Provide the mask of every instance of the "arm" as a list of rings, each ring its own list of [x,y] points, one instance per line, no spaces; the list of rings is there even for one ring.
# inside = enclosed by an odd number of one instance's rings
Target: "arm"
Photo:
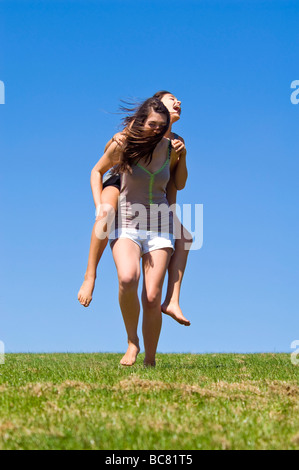
[[[177,190],[181,190],[185,187],[188,175],[188,173],[186,163],[186,151],[185,151],[183,152],[182,152],[178,160],[178,162],[175,169],[175,173],[174,177],[175,185]]]
[[[175,139],[171,141],[177,159],[173,171],[173,177],[175,186],[178,191],[184,189],[187,180],[188,174],[186,163],[186,149],[184,140],[181,138],[179,139]]]
[[[166,191],[166,195],[168,202],[170,206],[177,203],[176,202],[177,191],[174,180],[174,176],[175,175],[171,174],[170,179],[167,185]]]
[[[102,179],[104,174],[111,168],[120,162],[121,156],[121,149],[117,142],[113,142],[108,148],[104,154],[98,162],[94,167],[91,172],[91,179],[90,179],[92,191],[94,202],[97,209],[101,203],[102,183]]]
[[[104,151],[104,154],[106,152],[112,143],[113,141],[113,136],[106,144]]]

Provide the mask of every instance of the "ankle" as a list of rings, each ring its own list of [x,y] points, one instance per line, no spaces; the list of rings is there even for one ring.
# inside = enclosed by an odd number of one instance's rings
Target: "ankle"
[[[144,362],[144,364],[150,364],[148,365],[155,364],[156,362],[155,358],[156,359],[155,355],[145,355]]]
[[[178,307],[179,303],[179,300],[174,298],[168,298],[170,299],[165,299],[165,300],[162,305],[167,305],[165,306],[173,305],[177,305]]]
[[[154,367],[156,366],[156,362],[154,358],[154,360],[148,360],[146,357],[143,362],[144,366],[147,367]]]
[[[131,337],[133,338],[128,338],[128,344],[129,346],[132,345],[138,348],[139,350],[139,338],[137,337]]]

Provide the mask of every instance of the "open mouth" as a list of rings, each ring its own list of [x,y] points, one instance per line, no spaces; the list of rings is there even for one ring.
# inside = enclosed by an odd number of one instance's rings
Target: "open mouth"
[[[176,113],[181,114],[181,108],[177,106],[173,108]]]

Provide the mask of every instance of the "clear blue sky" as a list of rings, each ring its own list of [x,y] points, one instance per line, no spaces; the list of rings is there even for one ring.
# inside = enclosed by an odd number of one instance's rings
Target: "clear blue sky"
[[[179,195],[179,203],[204,204],[204,242],[201,250],[191,252],[182,289],[181,306],[193,325],[184,328],[165,316],[158,352],[291,352],[290,343],[299,338],[298,311],[298,239],[299,106],[291,103],[291,81],[299,79],[298,57],[299,45],[299,7],[296,1],[147,1],[143,0],[69,1],[7,1],[0,1],[0,79],[5,83],[6,103],[0,106],[0,146],[1,160],[0,193],[1,215],[0,249],[1,263],[0,337],[8,352],[121,352],[126,350],[126,337],[118,302],[118,282],[110,248],[106,250],[100,265],[93,303],[86,310],[77,302],[77,292],[83,280],[94,217],[94,207],[89,182],[91,169],[101,156],[105,143],[118,129],[121,115],[117,114],[120,100],[134,97],[143,99],[162,89],[171,90],[182,102],[182,118],[173,128],[186,140],[189,176],[186,188]]]

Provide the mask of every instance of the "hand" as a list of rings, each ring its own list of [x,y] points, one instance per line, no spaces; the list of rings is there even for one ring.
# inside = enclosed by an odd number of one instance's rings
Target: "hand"
[[[125,141],[125,134],[122,132],[118,132],[120,133],[117,133],[113,136],[112,141],[113,142],[115,141],[118,145],[123,146],[123,145]]]
[[[181,154],[182,152],[186,152],[186,148],[184,142],[178,139],[174,139],[170,141],[172,142],[171,143],[173,148],[177,154]]]

